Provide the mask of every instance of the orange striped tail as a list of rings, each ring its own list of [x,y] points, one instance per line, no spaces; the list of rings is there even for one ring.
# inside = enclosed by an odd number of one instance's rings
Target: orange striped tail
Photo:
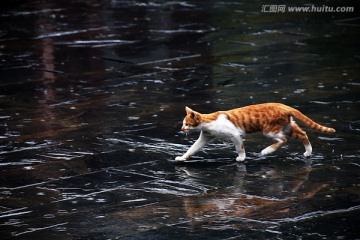
[[[337,131],[335,129],[323,126],[315,122],[311,119],[306,116],[299,111],[295,109],[293,109],[290,114],[295,118],[301,123],[306,126],[320,132],[326,132],[333,133]]]

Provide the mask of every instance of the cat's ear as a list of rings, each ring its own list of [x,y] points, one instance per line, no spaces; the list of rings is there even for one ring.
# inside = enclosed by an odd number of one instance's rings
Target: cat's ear
[[[186,113],[189,114],[193,113],[194,111],[190,108],[186,106],[185,109]]]
[[[195,111],[188,107],[185,108],[187,114],[191,116],[189,117],[195,120],[199,120],[199,113]]]

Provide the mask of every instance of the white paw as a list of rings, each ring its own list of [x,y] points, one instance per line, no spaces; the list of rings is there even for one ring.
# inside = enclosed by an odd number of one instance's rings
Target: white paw
[[[303,155],[306,157],[309,157],[312,153],[312,147],[310,144],[305,146],[305,150],[306,150]]]
[[[236,161],[241,162],[245,160],[245,153],[244,155],[238,156],[236,159]]]
[[[310,157],[311,156],[311,152],[306,151],[306,153],[305,151],[303,155],[306,157]]]
[[[181,156],[179,156],[175,158],[175,161],[184,161],[187,159]]]

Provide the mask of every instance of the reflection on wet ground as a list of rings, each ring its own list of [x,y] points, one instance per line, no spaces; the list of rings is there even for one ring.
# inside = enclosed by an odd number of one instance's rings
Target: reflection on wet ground
[[[360,211],[359,166],[359,135],[360,131],[359,108],[359,13],[297,13],[279,14],[261,13],[263,2],[209,1],[70,1],[19,1],[4,8],[0,15],[2,26],[0,33],[1,58],[0,107],[0,231],[3,239],[167,239],[171,238],[212,239],[355,239],[360,237],[357,215]],[[315,150],[311,159],[302,158],[302,145],[292,141],[274,155],[262,159],[255,154],[269,143],[259,134],[249,136],[246,142],[248,160],[242,164],[234,162],[234,149],[226,143],[213,142],[187,164],[174,164],[174,157],[184,152],[197,136],[186,137],[179,131],[186,104],[204,113],[251,104],[270,101],[281,102],[296,107],[318,122],[338,129],[335,135],[307,132]],[[344,5],[354,6],[356,2],[346,1]]]

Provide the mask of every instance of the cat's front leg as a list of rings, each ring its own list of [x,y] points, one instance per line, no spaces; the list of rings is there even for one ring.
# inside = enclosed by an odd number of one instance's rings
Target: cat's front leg
[[[179,156],[174,159],[177,161],[184,161],[188,159],[194,154],[200,150],[203,146],[211,140],[210,136],[207,135],[202,132],[201,132],[199,137],[197,140],[189,149],[183,156]]]
[[[246,157],[245,148],[244,149],[243,138],[242,140],[241,136],[235,136],[237,137],[233,137],[232,140],[235,146],[236,150],[238,154],[238,158],[237,156],[236,161],[244,161]]]

